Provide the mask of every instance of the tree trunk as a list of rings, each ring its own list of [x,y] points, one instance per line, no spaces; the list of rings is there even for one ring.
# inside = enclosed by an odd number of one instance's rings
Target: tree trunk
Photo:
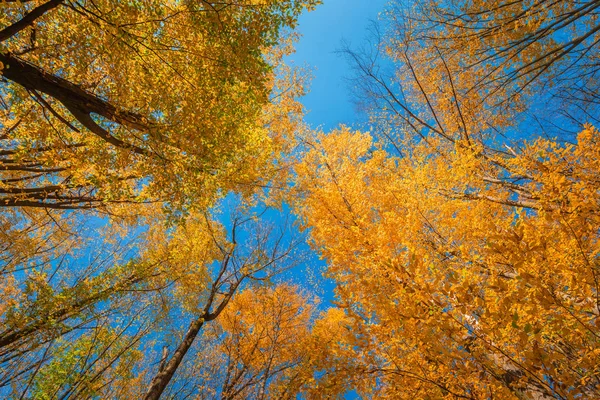
[[[185,355],[193,343],[204,323],[205,319],[201,317],[191,323],[185,335],[183,340],[176,350],[171,358],[158,373],[153,379],[144,400],[158,400],[178,368]]]

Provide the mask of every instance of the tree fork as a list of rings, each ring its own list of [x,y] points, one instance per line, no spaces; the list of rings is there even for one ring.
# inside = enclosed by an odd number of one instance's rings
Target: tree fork
[[[0,72],[4,78],[14,82],[31,91],[45,93],[62,103],[80,123],[92,132],[107,142],[119,147],[128,149],[140,154],[147,155],[148,151],[132,144],[126,143],[111,135],[91,118],[91,114],[93,113],[133,129],[144,131],[148,129],[145,118],[138,114],[120,109],[114,105],[83,89],[77,85],[65,79],[47,72],[19,58],[7,53],[0,53],[0,61],[4,66]]]

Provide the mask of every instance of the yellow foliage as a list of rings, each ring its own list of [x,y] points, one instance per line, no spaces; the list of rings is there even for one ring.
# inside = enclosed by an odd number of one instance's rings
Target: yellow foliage
[[[597,130],[589,125],[580,134],[576,145],[561,146],[544,139],[526,145],[522,153],[494,159],[483,158],[461,146],[446,146],[443,154],[425,142],[404,149],[411,157],[397,157],[375,147],[369,135],[342,130],[314,139],[302,163],[297,167],[296,204],[315,246],[327,260],[331,276],[339,283],[336,292],[344,311],[356,319],[352,329],[365,340],[358,345],[363,353],[362,379],[368,379],[370,371],[379,377],[362,390],[382,398],[454,398],[458,395],[479,398],[513,398],[518,392],[525,396],[550,396],[554,393],[567,397],[600,393],[596,355],[600,344],[598,273],[598,235],[600,194],[596,188],[600,173]]]

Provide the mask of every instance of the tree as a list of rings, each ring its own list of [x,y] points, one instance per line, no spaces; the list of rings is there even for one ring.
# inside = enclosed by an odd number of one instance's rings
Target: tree
[[[375,137],[343,128],[326,135],[307,136],[292,197],[317,250],[327,259],[329,273],[337,282],[338,303],[351,322],[355,338],[346,336],[341,341],[360,350],[354,370],[354,387],[367,397],[400,398],[596,398],[600,390],[595,359],[599,353],[598,218],[598,130],[584,121],[596,122],[597,108],[593,99],[597,55],[595,2],[470,2],[429,2],[404,8],[397,1],[387,14],[388,31],[375,31],[378,45],[372,52],[347,51],[358,71],[357,83],[367,101]],[[577,129],[574,143],[550,137],[547,123],[557,125],[554,134]],[[566,107],[556,107],[553,98],[569,98]],[[377,63],[378,54],[388,55],[390,64]],[[547,118],[546,125],[538,125],[540,115]]]
[[[506,143],[515,137],[535,137],[532,128],[549,137],[559,136],[566,140],[574,140],[584,122],[596,123],[598,116],[595,95],[597,91],[597,4],[592,1],[509,1],[427,1],[413,4],[399,0],[392,1],[381,27],[373,27],[375,45],[362,52],[347,49],[347,53],[358,70],[356,82],[359,95],[365,95],[365,105],[373,114],[384,115],[388,122],[412,131],[415,136],[432,133],[469,145],[477,142],[498,150],[493,141],[502,138]]]
[[[237,236],[243,225],[252,223],[252,218],[235,217],[232,222],[230,242],[223,242],[211,232],[208,237],[212,238],[218,252],[217,258],[218,264],[211,273],[206,270],[204,264],[196,264],[205,271],[206,279],[195,279],[193,283],[202,285],[194,290],[181,291],[184,296],[192,298],[193,304],[191,311],[192,320],[172,355],[164,359],[158,371],[151,380],[145,399],[158,399],[167,386],[204,325],[216,319],[226,308],[240,286],[247,280],[267,280],[279,270],[286,267],[285,263],[293,263],[292,254],[298,244],[296,240],[286,240],[286,229],[280,229],[279,234],[273,238],[274,232],[270,229],[261,228],[257,223],[252,228],[252,234],[248,239],[248,246],[239,246]],[[187,232],[182,237],[184,241],[188,241],[190,237],[197,237],[204,238],[208,236]],[[189,275],[189,269],[179,264],[182,268],[184,274]],[[210,224],[206,227],[212,231]]]
[[[251,248],[226,241],[227,231],[213,219],[218,200],[233,191],[253,205],[263,188],[282,183],[287,167],[281,155],[293,145],[292,137],[299,124],[302,110],[296,99],[305,85],[300,74],[282,64],[282,58],[292,50],[296,20],[302,10],[312,8],[318,1],[143,2],[34,0],[0,3],[0,286],[3,290],[0,299],[0,390],[3,395],[17,397],[113,397],[142,396],[150,384],[149,396],[159,396],[173,376],[203,324],[216,318],[247,279],[264,279],[284,263],[282,242],[271,243],[269,233],[257,228]],[[155,354],[139,351],[154,340],[164,339],[175,315],[191,319],[190,329],[173,354],[165,354],[159,372],[140,367]],[[241,229],[236,219],[231,236]]]
[[[342,398],[352,380],[352,360],[357,354],[344,346],[342,338],[350,337],[346,315],[333,307],[317,316],[315,299],[299,288],[285,283],[279,283],[271,286],[250,286],[237,295],[214,323],[205,327],[202,346],[190,351],[190,356],[182,364],[174,380],[164,393],[167,398],[193,397],[201,399],[261,399],[270,398],[291,399],[300,397],[309,399],[332,398]]]
[[[406,157],[396,157],[374,146],[370,136],[343,130],[319,137],[298,168],[298,188],[305,195],[297,205],[317,247],[328,261],[330,274],[336,279],[340,305],[354,321],[353,330],[366,339],[359,343],[365,356],[361,378],[367,381],[365,395],[398,398],[430,397],[435,398],[566,398],[598,395],[600,388],[596,358],[599,351],[598,232],[598,131],[590,126],[580,133],[577,145],[561,146],[545,139],[529,144],[522,153],[504,157],[513,175],[507,177],[504,169],[465,153],[460,147],[440,153],[425,143],[406,149]]]
[[[104,377],[117,373],[114,368],[133,362],[124,360],[138,352],[139,341],[153,329],[153,318],[147,318],[152,308],[146,301],[145,290],[154,289],[147,281],[160,275],[159,263],[149,263],[131,257],[130,248],[135,242],[132,237],[128,240],[113,237],[111,242],[99,236],[98,232],[82,230],[76,233],[64,232],[60,243],[38,237],[40,248],[27,249],[35,252],[29,258],[24,250],[20,255],[24,258],[9,264],[2,274],[3,291],[2,298],[0,345],[0,392],[21,399],[33,393],[37,396],[81,396],[89,390],[94,391],[110,380]],[[105,228],[108,234],[115,234],[114,230]],[[80,224],[68,228],[81,228]]]
[[[348,382],[340,379],[343,368],[349,369],[352,363],[349,350],[345,352],[339,347],[346,332],[346,317],[331,308],[317,317],[315,307],[310,298],[296,287],[284,283],[271,288],[252,288],[241,293],[219,321],[224,337],[219,346],[224,360],[221,374],[222,380],[221,385],[210,384],[209,387],[220,387],[222,399],[240,399],[244,398],[263,399],[269,398],[292,399],[300,395],[307,398],[337,398],[347,390]]]
[[[393,23],[398,32],[404,30],[407,40],[421,48],[432,50],[429,59],[435,63],[435,69],[448,68],[442,65],[451,60],[455,68],[446,71],[447,79],[456,81],[461,87],[465,81],[468,92],[484,93],[483,101],[490,104],[515,101],[517,96],[535,84],[528,93],[538,95],[545,85],[550,85],[563,89],[583,89],[593,91],[597,66],[593,60],[598,36],[597,15],[598,4],[592,1],[578,1],[538,2],[524,1],[504,2],[500,1],[486,2],[469,0],[465,2],[444,2],[428,1],[415,6],[415,11],[395,14]],[[466,79],[466,74],[476,74],[474,79]],[[461,63],[453,62],[456,57],[463,58]],[[402,18],[408,19],[404,24]]]
[[[293,87],[278,92],[275,69],[289,50],[285,29],[293,28],[300,10],[314,7],[316,1],[212,2],[86,2],[50,1],[2,2],[0,58],[2,110],[1,123],[2,206],[6,207],[23,206],[65,209],[100,207],[109,202],[167,201],[173,209],[210,206],[218,192],[243,188],[262,179],[281,142],[277,137],[286,133],[270,131],[268,125],[292,117],[288,105],[300,89]],[[282,108],[273,108],[269,102],[282,103]]]
[[[246,398],[264,399],[268,397],[289,398],[295,397],[294,389],[298,387],[298,380],[304,378],[302,368],[306,366],[311,355],[310,336],[310,324],[314,310],[305,298],[298,293],[296,288],[283,285],[273,288],[259,288],[242,292],[227,310],[220,321],[225,337],[218,346],[225,357],[225,376],[221,386],[221,397],[225,399]]]

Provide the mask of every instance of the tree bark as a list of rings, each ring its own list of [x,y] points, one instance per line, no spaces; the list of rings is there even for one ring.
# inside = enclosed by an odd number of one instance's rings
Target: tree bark
[[[152,380],[150,387],[144,399],[147,400],[158,400],[175,373],[199,332],[205,321],[205,320],[202,316],[191,323],[185,335],[183,340],[178,347],[171,358]]]
[[[13,36],[22,30],[32,25],[35,20],[40,17],[47,12],[55,8],[61,4],[65,0],[51,0],[35,8],[21,19],[5,28],[0,31],[0,42],[4,41]]]
[[[119,147],[128,149],[140,154],[148,154],[147,150],[120,140],[112,135],[93,120],[90,114],[94,113],[107,119],[133,129],[144,131],[148,129],[146,120],[143,116],[120,108],[83,89],[77,85],[65,79],[47,72],[17,57],[7,53],[0,53],[0,62],[5,66],[0,72],[3,77],[18,84],[31,91],[44,93],[62,103],[80,123],[92,132],[107,142]]]

